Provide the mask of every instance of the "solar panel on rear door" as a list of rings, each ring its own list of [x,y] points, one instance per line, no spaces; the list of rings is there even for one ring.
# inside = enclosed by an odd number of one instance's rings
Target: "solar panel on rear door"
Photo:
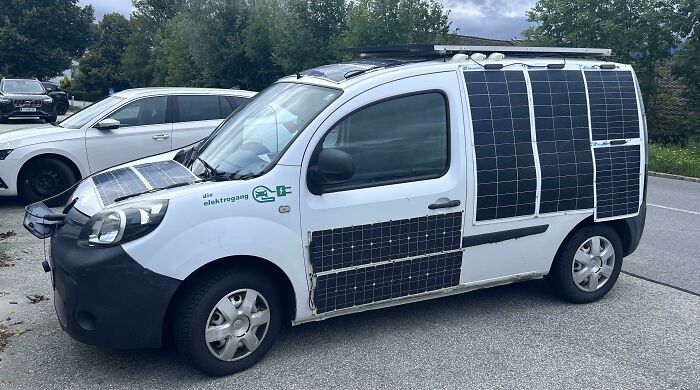
[[[540,213],[546,213],[573,210],[590,209],[594,206],[593,183],[593,161],[590,143],[589,121],[584,81],[581,70],[530,70],[529,75],[531,81],[534,109],[537,145],[541,176]]]
[[[596,176],[596,219],[622,217],[638,213],[641,194],[641,129],[634,78],[631,71],[611,70],[585,70],[585,76],[588,89]],[[622,140],[633,140],[639,144],[628,145]],[[615,143],[595,141],[616,141]]]
[[[483,221],[521,216],[534,215],[535,209],[537,179],[533,153],[528,94],[523,70],[499,71],[464,71],[472,120],[477,173],[477,192],[476,221]]]

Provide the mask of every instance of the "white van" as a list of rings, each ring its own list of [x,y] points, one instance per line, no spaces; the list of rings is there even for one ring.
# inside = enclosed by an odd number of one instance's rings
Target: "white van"
[[[189,149],[127,164],[86,178],[77,188],[63,214],[54,214],[41,204],[29,205],[24,225],[38,237],[51,237],[50,259],[43,267],[52,274],[57,314],[63,328],[76,340],[112,348],[157,347],[169,333],[182,353],[199,368],[217,376],[249,368],[269,350],[283,323],[297,324],[493,286],[545,277],[564,299],[580,304],[601,299],[616,283],[624,257],[636,250],[645,223],[646,125],[636,77],[631,66],[581,57],[609,55],[609,50],[499,47],[399,46],[390,56],[400,58],[402,50],[422,53],[430,59],[371,59],[324,66],[279,80],[228,119],[205,141]]]
[[[58,123],[31,128],[20,128],[0,133],[0,197],[18,195],[28,204],[51,197],[66,190],[82,178],[98,171],[134,160],[179,149],[207,137],[227,116],[256,93],[249,91],[226,89],[182,88],[138,88],[118,92],[86,108]]]

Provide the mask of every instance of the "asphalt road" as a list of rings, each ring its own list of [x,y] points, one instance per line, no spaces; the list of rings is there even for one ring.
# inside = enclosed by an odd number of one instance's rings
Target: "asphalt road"
[[[26,119],[10,118],[6,124],[0,124],[0,133],[11,130],[19,129],[36,126],[45,124],[44,120],[37,119],[31,118]],[[58,116],[58,122],[68,117],[71,113],[70,112],[65,115]]]
[[[199,389],[241,388],[267,389],[308,388],[501,388],[546,389],[552,388],[699,389],[700,381],[700,296],[624,274],[613,289],[602,301],[588,305],[568,305],[549,295],[538,281],[483,290],[456,296],[337,318],[287,329],[265,359],[248,371],[225,378],[208,378],[181,361],[171,348],[134,351],[112,351],[80,344],[61,331],[50,300],[32,304],[25,296],[32,293],[52,297],[49,277],[40,269],[44,246],[21,228],[22,206],[14,199],[0,197],[0,232],[14,230],[18,234],[0,243],[14,260],[15,266],[0,268],[0,322],[15,332],[4,355],[0,353],[0,389],[186,388]],[[624,270],[700,294],[700,278],[695,266],[700,258],[700,184],[650,177],[647,225],[639,250],[624,262]]]

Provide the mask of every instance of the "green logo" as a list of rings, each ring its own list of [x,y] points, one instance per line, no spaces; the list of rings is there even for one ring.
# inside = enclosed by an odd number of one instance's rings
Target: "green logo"
[[[276,197],[283,197],[291,193],[291,187],[285,186],[284,185],[276,186],[275,191],[269,188],[261,185],[254,188],[252,192],[253,197],[257,202],[262,203],[274,202],[276,199]]]

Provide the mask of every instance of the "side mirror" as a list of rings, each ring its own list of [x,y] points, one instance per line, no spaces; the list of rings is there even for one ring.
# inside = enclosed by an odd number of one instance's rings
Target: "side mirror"
[[[321,193],[320,189],[323,185],[336,184],[342,183],[352,178],[355,172],[355,166],[352,157],[347,153],[339,149],[332,148],[330,149],[323,149],[319,154],[314,165],[310,169],[310,178],[312,186],[312,193]]]
[[[93,126],[95,129],[102,130],[114,130],[119,128],[121,123],[117,120],[108,118],[104,119]]]

